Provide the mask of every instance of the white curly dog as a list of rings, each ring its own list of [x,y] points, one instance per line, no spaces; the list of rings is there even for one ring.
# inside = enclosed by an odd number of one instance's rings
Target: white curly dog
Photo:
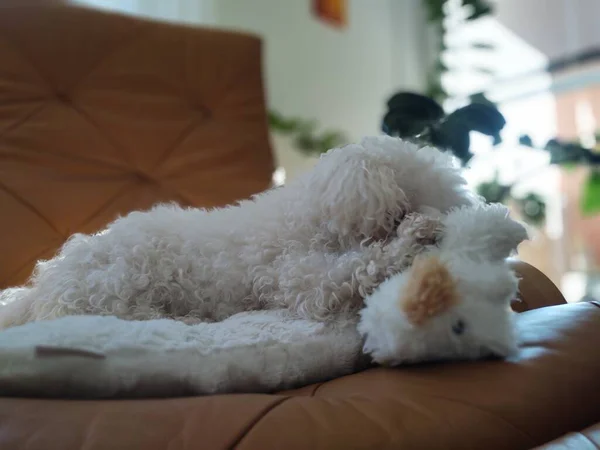
[[[145,212],[134,212],[113,222],[103,231],[93,235],[74,234],[53,259],[39,262],[28,286],[4,290],[0,295],[0,328],[63,316],[84,314],[111,315],[134,320],[168,317],[188,321],[219,321],[241,311],[272,308],[286,308],[299,317],[321,320],[357,313],[366,297],[387,278],[407,268],[415,256],[437,242],[441,229],[440,215],[427,215],[427,211],[446,213],[457,207],[477,204],[480,200],[472,195],[451,156],[432,148],[424,148],[390,137],[369,137],[359,143],[332,150],[323,156],[313,170],[283,187],[273,189],[234,206],[211,210],[162,205]]]

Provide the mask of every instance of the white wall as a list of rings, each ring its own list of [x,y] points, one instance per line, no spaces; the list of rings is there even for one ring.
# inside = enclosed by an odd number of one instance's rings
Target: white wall
[[[423,0],[392,0],[390,13],[392,37],[392,80],[394,88],[422,92],[427,84],[426,75],[434,62],[439,46],[437,33],[433,27],[427,24],[425,11],[423,7]]]
[[[251,32],[261,35],[265,41],[265,74],[267,83],[269,106],[286,115],[293,115],[317,120],[323,127],[343,130],[351,140],[364,135],[378,133],[386,99],[392,91],[392,36],[391,0],[349,0],[349,22],[345,29],[337,29],[316,19],[312,14],[310,0],[221,0],[216,3],[216,21],[218,26]],[[300,156],[282,138],[275,141],[280,160],[289,177],[311,165],[312,161]]]
[[[311,1],[307,0],[219,0],[216,5],[216,22],[221,27],[239,29],[259,34],[265,39],[265,75],[268,83],[269,105],[286,114],[292,114],[315,118],[327,126],[344,129],[355,138],[363,134],[377,132],[385,98],[390,92],[392,85],[392,40],[390,10],[391,0],[350,0],[349,23],[347,28],[339,30],[315,19],[310,10]]]
[[[214,24],[214,12],[215,0],[69,0],[74,3],[79,3],[98,8],[118,11],[123,13],[155,19],[167,21],[201,24]]]

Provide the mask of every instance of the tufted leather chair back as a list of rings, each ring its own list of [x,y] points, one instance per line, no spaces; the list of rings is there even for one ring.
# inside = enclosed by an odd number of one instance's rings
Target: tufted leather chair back
[[[25,282],[37,260],[51,257],[73,232],[96,232],[117,216],[138,209],[146,209],[159,202],[174,201],[184,205],[211,207],[227,204],[264,190],[270,185],[273,163],[268,136],[261,72],[261,44],[258,38],[239,34],[142,20],[50,1],[0,0],[0,289]]]

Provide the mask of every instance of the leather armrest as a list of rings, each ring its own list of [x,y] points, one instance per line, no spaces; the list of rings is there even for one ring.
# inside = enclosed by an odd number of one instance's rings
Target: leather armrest
[[[509,263],[520,279],[519,288],[519,297],[513,301],[512,307],[517,313],[549,306],[564,304],[566,303],[565,299],[560,291],[549,278],[536,268],[529,264],[513,258]]]

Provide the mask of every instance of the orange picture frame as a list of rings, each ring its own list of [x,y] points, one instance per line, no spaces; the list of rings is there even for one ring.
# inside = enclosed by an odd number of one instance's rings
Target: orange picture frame
[[[312,0],[312,9],[316,17],[336,27],[343,28],[347,25],[348,15],[348,7],[347,0]]]

